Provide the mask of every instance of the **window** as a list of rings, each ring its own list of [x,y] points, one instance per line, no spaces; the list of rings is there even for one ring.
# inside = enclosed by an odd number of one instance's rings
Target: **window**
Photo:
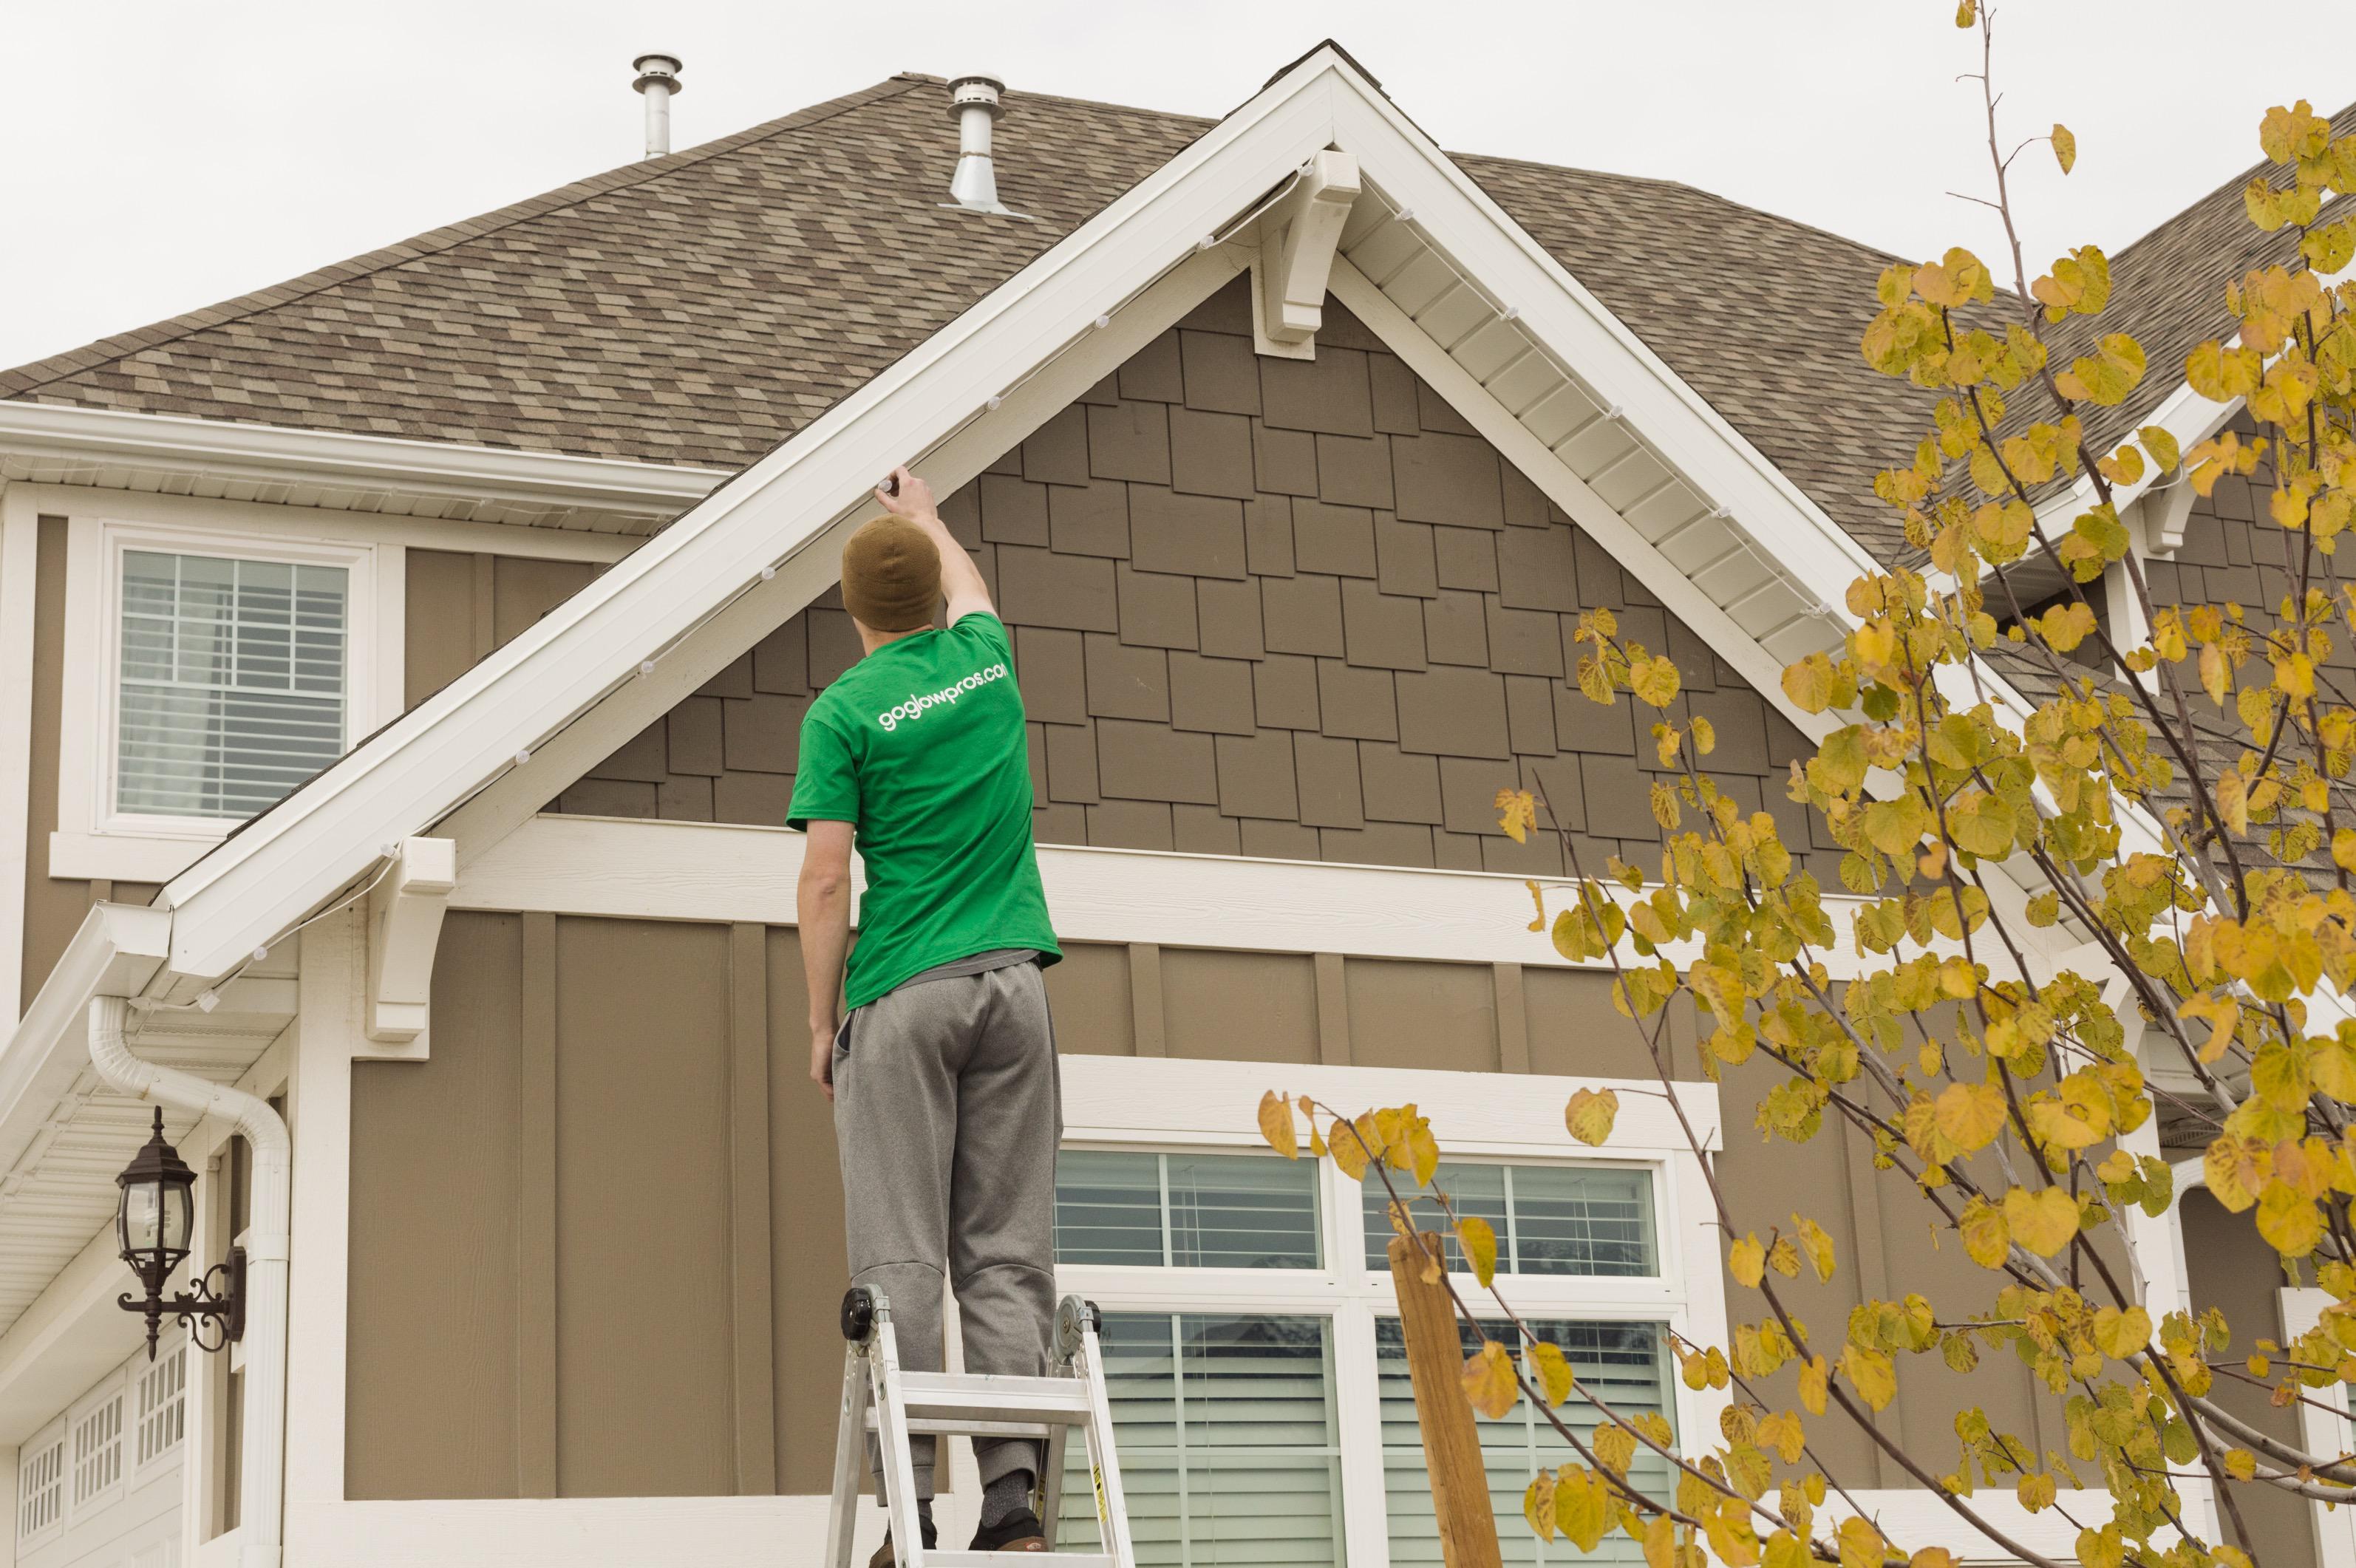
[[[1384,1247],[1390,1233],[1378,1182],[1359,1191],[1328,1162],[1288,1161],[1260,1151],[1092,1147],[1066,1148],[1057,1168],[1056,1240],[1061,1288],[1087,1295],[1104,1309],[1107,1370],[1139,1563],[1173,1568],[1344,1563],[1351,1554],[1403,1567],[1440,1562]],[[1515,1307],[1616,1409],[1678,1415],[1665,1331],[1682,1311],[1663,1265],[1656,1218],[1661,1164],[1465,1161],[1443,1166],[1438,1183],[1462,1210],[1492,1220]],[[1570,1451],[1535,1413],[1520,1408],[1501,1422],[1480,1421],[1508,1563],[1572,1562],[1560,1544],[1547,1556],[1520,1523],[1522,1494],[1537,1467],[1565,1463]],[[1082,1444],[1073,1444],[1066,1469],[1062,1541],[1084,1551],[1096,1536]],[[1665,1488],[1668,1467],[1655,1457],[1635,1467],[1637,1485]],[[1594,1412],[1575,1406],[1569,1418],[1591,1430]]]
[[[1058,1260],[1075,1264],[1210,1268],[1311,1269],[1320,1264],[1314,1168],[1304,1163],[1238,1156],[1071,1151],[1059,1158],[1056,1211]]]
[[[349,660],[351,572],[338,566],[125,548],[119,556],[113,810],[130,815],[242,819],[267,808],[342,753],[347,741],[347,670]]]
[[[49,842],[52,874],[143,882],[167,881],[239,825],[284,799],[399,709],[402,575],[396,547],[324,539],[257,520],[251,531],[75,515],[68,521],[64,644],[79,655],[65,663],[60,695],[58,820]]]
[[[1442,1561],[1399,1323],[1387,1317],[1376,1324],[1388,1543],[1393,1568],[1439,1568]],[[1616,1412],[1658,1411],[1675,1416],[1665,1365],[1665,1342],[1658,1325],[1650,1323],[1524,1319],[1533,1333],[1562,1348],[1576,1376]],[[1573,1456],[1550,1425],[1524,1403],[1499,1421],[1476,1420],[1496,1516],[1503,1525],[1519,1520],[1527,1483],[1538,1468],[1558,1467]],[[1544,1543],[1526,1530],[1508,1528],[1500,1531],[1506,1563],[1549,1564],[1580,1562],[1643,1562],[1641,1545],[1618,1533],[1607,1539],[1594,1553],[1582,1556],[1564,1542]],[[1640,1448],[1627,1478],[1646,1494],[1667,1501],[1672,1489],[1669,1465],[1649,1449]],[[1601,1423],[1593,1407],[1574,1399],[1558,1413],[1585,1441]],[[1467,1356],[1476,1349],[1477,1336],[1460,1323],[1460,1338]],[[1510,1340],[1509,1326],[1501,1321],[1488,1327],[1491,1337]]]
[[[1484,1219],[1492,1224],[1498,1242],[1497,1271],[1505,1274],[1642,1277],[1657,1275],[1649,1176],[1642,1170],[1569,1167],[1448,1164],[1442,1168],[1435,1181],[1462,1215]],[[1387,1218],[1386,1189],[1372,1181],[1365,1184],[1366,1261],[1370,1269],[1387,1269],[1387,1246],[1394,1232]],[[1409,1203],[1419,1226],[1445,1230],[1445,1215],[1428,1197]],[[1461,1273],[1466,1265],[1452,1238],[1448,1243],[1450,1266]]]
[[[61,1522],[64,1516],[65,1438],[59,1431],[25,1446],[20,1461],[18,1539],[21,1542],[41,1536]]]

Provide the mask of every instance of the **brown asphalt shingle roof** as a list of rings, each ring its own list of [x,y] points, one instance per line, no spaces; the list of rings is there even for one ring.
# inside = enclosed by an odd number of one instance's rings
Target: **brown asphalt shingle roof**
[[[1002,198],[1039,222],[980,218],[940,208],[956,144],[937,79],[905,76],[667,159],[636,164],[244,297],[0,375],[0,398],[723,468],[749,464],[934,332],[1209,128],[1209,120],[1017,93],[997,132]],[[1922,400],[1867,369],[1855,348],[1884,254],[1677,184],[1465,156],[1468,174],[1839,522],[1888,549],[1896,541],[1870,496],[1871,473],[1905,446]]]
[[[938,79],[906,75],[680,155],[626,166],[249,295],[0,374],[0,398],[698,466],[736,469],[771,449],[936,331],[1208,129],[1209,120],[1045,96],[1012,93],[997,132],[1002,198],[1037,221],[978,217],[940,207],[956,144]],[[1872,475],[1910,452],[1929,414],[1926,395],[1870,371],[1857,348],[1887,253],[1678,184],[1465,155],[1459,165],[1761,452],[1878,557],[1907,554],[1891,515],[1871,496]],[[2234,259],[2266,248],[2239,216],[2238,181],[2121,253],[2115,262],[2124,310],[2143,329],[2155,370],[2125,425],[2177,382],[2184,347],[2218,329],[2204,298]]]

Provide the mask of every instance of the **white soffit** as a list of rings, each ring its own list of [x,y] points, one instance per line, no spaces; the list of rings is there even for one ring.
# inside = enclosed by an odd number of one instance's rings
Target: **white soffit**
[[[649,534],[729,477],[723,471],[7,400],[0,400],[0,479],[417,517],[642,536]]]

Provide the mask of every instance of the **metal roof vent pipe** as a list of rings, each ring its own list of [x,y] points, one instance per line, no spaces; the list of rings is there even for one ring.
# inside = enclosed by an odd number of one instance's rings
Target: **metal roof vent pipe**
[[[669,99],[683,89],[677,77],[683,64],[678,57],[658,53],[642,55],[633,61],[633,67],[639,74],[632,85],[645,98],[646,158],[667,156],[670,153]]]
[[[992,214],[1015,215],[999,201],[992,153],[993,122],[1004,112],[1001,99],[1005,88],[1001,79],[976,73],[954,79],[949,82],[950,115],[959,127],[959,156],[949,191],[954,200],[941,205]]]

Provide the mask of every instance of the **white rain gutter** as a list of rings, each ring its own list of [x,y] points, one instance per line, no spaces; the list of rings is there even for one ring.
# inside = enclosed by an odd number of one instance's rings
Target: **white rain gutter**
[[[285,1124],[267,1102],[253,1094],[135,1057],[123,1040],[129,1002],[123,997],[97,996],[89,1002],[89,1056],[99,1076],[113,1089],[231,1123],[252,1147],[251,1220],[244,1244],[246,1254],[242,1442],[240,1462],[240,1563],[243,1568],[279,1568],[282,1560],[284,1426],[287,1359],[288,1238],[291,1201],[291,1144]]]

